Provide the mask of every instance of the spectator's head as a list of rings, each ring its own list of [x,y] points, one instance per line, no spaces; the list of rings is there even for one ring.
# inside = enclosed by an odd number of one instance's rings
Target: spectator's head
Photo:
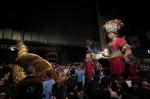
[[[104,88],[108,88],[108,87],[110,83],[110,79],[106,77],[103,77],[101,80],[101,84]]]
[[[150,84],[147,80],[143,80],[142,83],[142,87],[145,89],[149,89],[150,91]]]
[[[70,74],[75,74],[75,69],[71,69],[70,72]]]
[[[76,82],[70,82],[68,83],[67,84],[67,91],[68,93],[73,92],[75,92],[77,90],[77,86]]]
[[[99,82],[100,78],[98,75],[94,75],[93,77],[94,81]]]
[[[11,95],[9,93],[6,89],[1,89],[0,92],[0,99],[11,99]]]
[[[51,75],[51,71],[46,71],[45,76],[47,77],[45,78],[50,78],[52,74]]]
[[[110,99],[110,93],[106,91],[102,88],[98,85],[100,84],[97,84],[97,83],[93,81],[89,81],[86,87],[86,92],[85,92],[87,97],[89,98],[87,99]],[[92,87],[91,88],[91,86],[92,86]]]
[[[29,67],[25,69],[27,75],[35,75],[35,67],[33,66],[29,66]]]

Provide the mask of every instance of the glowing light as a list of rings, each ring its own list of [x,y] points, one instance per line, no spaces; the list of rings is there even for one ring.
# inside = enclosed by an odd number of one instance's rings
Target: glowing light
[[[12,51],[15,51],[15,47],[10,47],[11,52]]]
[[[148,54],[150,54],[150,50],[147,50]]]
[[[105,47],[104,52],[108,52],[108,49],[106,48]]]

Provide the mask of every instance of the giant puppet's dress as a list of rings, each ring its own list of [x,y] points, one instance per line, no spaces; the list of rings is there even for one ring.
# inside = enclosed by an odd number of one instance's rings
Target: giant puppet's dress
[[[115,56],[117,57],[111,58],[110,59],[110,71],[113,73],[115,73],[119,75],[125,71],[125,63],[123,59],[122,51],[122,47],[126,44],[126,40],[123,38],[117,38],[119,39],[113,40],[112,41],[109,45],[111,53],[111,55]]]

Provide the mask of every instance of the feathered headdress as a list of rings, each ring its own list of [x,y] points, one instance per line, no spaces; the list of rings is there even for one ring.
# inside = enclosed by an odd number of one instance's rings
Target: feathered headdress
[[[107,21],[103,26],[103,28],[108,32],[106,33],[111,32],[118,33],[118,30],[124,25],[120,19],[115,19],[113,20]]]

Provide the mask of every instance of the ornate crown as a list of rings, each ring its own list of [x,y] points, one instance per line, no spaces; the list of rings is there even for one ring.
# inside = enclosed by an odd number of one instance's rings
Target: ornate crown
[[[108,32],[106,33],[111,32],[118,33],[118,30],[124,25],[122,21],[119,19],[116,19],[108,21],[103,25],[103,28]]]

